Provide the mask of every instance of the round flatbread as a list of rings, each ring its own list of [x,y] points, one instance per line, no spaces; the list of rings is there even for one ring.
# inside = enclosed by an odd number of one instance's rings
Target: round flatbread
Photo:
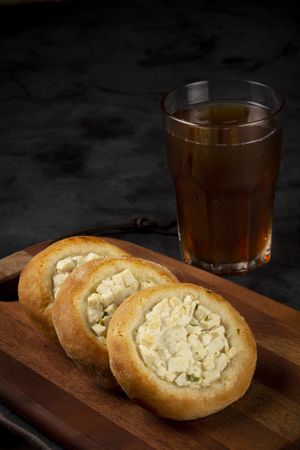
[[[119,388],[110,370],[106,341],[107,328],[113,315],[125,298],[140,290],[146,290],[150,287],[177,281],[174,275],[165,268],[152,262],[135,258],[115,258],[103,262],[93,261],[75,269],[60,289],[53,307],[52,316],[54,325],[60,342],[69,357],[89,373],[96,376],[99,382],[105,387],[113,389]]]
[[[180,420],[196,419],[219,411],[238,399],[246,392],[252,379],[256,363],[256,345],[251,331],[244,319],[229,303],[216,293],[196,285],[185,283],[178,283],[149,289],[133,295],[122,303],[110,322],[107,339],[111,370],[120,385],[130,398],[162,417]]]
[[[56,333],[52,321],[52,307],[59,290],[64,282],[76,267],[94,259],[103,259],[113,257],[130,256],[127,252],[101,238],[89,236],[79,236],[61,240],[54,243],[33,257],[22,272],[20,277],[18,289],[19,300],[29,317],[40,330],[50,338],[57,339]]]

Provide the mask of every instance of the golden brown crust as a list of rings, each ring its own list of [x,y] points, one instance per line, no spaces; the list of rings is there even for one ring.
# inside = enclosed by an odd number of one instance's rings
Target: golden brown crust
[[[109,325],[107,339],[111,370],[120,385],[130,398],[160,416],[180,420],[188,420],[203,417],[216,412],[224,408],[241,397],[249,387],[256,366],[256,345],[251,331],[244,319],[230,304],[219,295],[199,286],[187,283],[178,283],[149,289],[135,294],[125,301],[115,313]],[[214,381],[209,387],[196,389],[185,387],[179,387],[160,378],[150,369],[145,366],[139,355],[134,337],[137,328],[145,319],[145,315],[154,305],[168,296],[177,296],[181,297],[188,294],[192,295],[213,312],[221,315],[223,324],[226,328],[228,339],[240,352],[232,359],[219,380]]]
[[[163,284],[177,281],[174,275],[169,272],[166,268],[152,262],[136,258],[114,258],[104,261],[95,260],[76,268],[64,283],[60,290],[53,306],[52,315],[54,325],[60,342],[69,357],[70,357],[79,365],[91,374],[95,375],[102,386],[112,389],[119,389],[115,379],[112,374],[109,365],[109,361],[107,347],[99,341],[89,325],[86,316],[86,299],[95,289],[102,280],[115,274],[127,268],[129,268],[136,277],[141,280],[148,280],[150,277],[158,283]]]
[[[92,252],[96,253],[103,257],[130,256],[129,254],[118,247],[100,238],[91,236],[77,236],[57,241],[33,257],[21,274],[18,288],[19,300],[28,315],[37,327],[50,338],[57,339],[56,333],[52,321],[52,306],[54,302],[52,287],[52,276],[58,261],[69,256],[85,254]]]

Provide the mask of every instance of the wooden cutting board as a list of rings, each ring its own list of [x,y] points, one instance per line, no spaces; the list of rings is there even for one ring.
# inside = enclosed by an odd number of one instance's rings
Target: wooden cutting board
[[[258,364],[253,382],[244,397],[224,410],[207,418],[186,422],[178,422],[160,419],[131,402],[125,395],[116,395],[102,389],[91,378],[72,363],[58,344],[51,342],[35,329],[17,302],[0,301],[0,395],[3,402],[63,447],[88,450],[97,449],[105,450],[124,449],[132,450],[155,449],[178,449],[182,450],[199,449],[263,450],[286,449],[300,449],[300,313],[284,305],[221,278],[131,243],[109,239],[135,256],[149,259],[165,265],[181,280],[200,284],[216,291],[229,300],[246,319],[252,328],[258,345]],[[28,258],[42,249],[45,244],[39,244],[23,252],[23,257]]]

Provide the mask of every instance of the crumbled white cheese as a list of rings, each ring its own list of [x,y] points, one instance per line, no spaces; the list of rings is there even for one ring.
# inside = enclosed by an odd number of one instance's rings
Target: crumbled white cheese
[[[215,358],[215,364],[218,370],[221,372],[226,368],[228,360],[225,354],[223,353],[220,354],[220,355]]]
[[[105,310],[105,311],[108,315],[112,315],[117,308],[117,305],[113,303],[109,305]]]
[[[56,266],[57,271],[58,273],[63,272],[70,272],[75,268],[75,264],[76,265],[71,256],[68,257],[63,259],[59,261],[58,262]]]
[[[114,295],[113,296],[113,291],[112,289],[102,285],[99,285],[97,288],[97,293],[99,294],[100,298],[100,300],[103,306],[107,306],[112,303]]]
[[[100,310],[97,310],[93,308],[88,307],[87,310],[88,319],[90,324],[94,324],[99,321],[102,317],[103,314],[102,313]]]
[[[188,360],[183,357],[178,356],[180,357],[176,357],[170,358],[170,360],[168,362],[168,370],[171,372],[185,372],[187,369],[188,364]]]
[[[98,309],[100,308],[103,309],[101,302],[100,304],[100,299],[101,299],[100,295],[96,293],[92,293],[87,299],[88,306],[91,308]]]
[[[113,314],[118,307],[123,301],[126,298],[137,291],[146,289],[155,285],[154,281],[148,280],[138,281],[130,269],[125,269],[101,281],[94,291],[87,299],[87,310],[86,315],[88,323],[93,331],[99,336],[98,326],[94,329],[95,323],[100,325],[106,329],[103,331],[101,327],[101,334],[102,338],[100,342],[105,343],[105,337],[107,332],[107,328]],[[147,352],[147,348],[152,344],[152,337],[149,341],[146,334],[142,339],[141,344],[145,350],[143,351]],[[157,325],[159,326],[158,322],[152,321],[150,328],[151,328],[149,336],[152,336],[151,334]],[[92,309],[97,312],[98,315],[91,313]],[[147,358],[151,358],[150,357],[147,353]],[[94,321],[97,316],[97,322]],[[160,361],[157,356],[157,361]]]
[[[211,370],[215,368],[215,363],[213,355],[209,355],[203,360],[202,365],[203,370]]]
[[[105,326],[98,323],[96,324],[91,326],[92,330],[94,331],[97,336],[101,336],[106,332],[106,328]]]
[[[203,318],[210,315],[210,311],[202,305],[199,305],[195,313],[195,317],[200,321]]]
[[[57,294],[59,289],[62,284],[66,279],[68,277],[69,273],[58,273],[54,275],[52,279],[53,285],[53,295],[56,297]]]
[[[220,378],[220,372],[216,367],[215,369],[203,371],[203,376],[207,381],[212,382]]]
[[[188,383],[187,379],[184,373],[182,373],[175,379],[175,382],[178,386],[183,387],[181,386],[186,386]]]
[[[92,260],[102,258],[97,254],[92,252],[85,255],[79,255],[69,256],[58,261],[56,264],[54,273],[52,277],[52,282],[53,288],[52,290],[54,298],[56,298],[59,288],[65,280],[76,267],[84,263]]]
[[[221,324],[221,317],[202,305],[188,294],[183,300],[177,297],[165,298],[154,306],[151,310],[146,313],[144,322],[139,327],[136,334],[136,343],[143,362],[155,372],[161,379],[175,384],[180,387],[186,387],[195,388],[206,387],[221,377],[222,373],[236,353],[236,349],[230,346],[226,334],[225,326]]]
[[[200,325],[203,328],[208,330],[214,327],[216,327],[220,325],[220,316],[216,315],[218,314],[210,313],[212,314],[207,315],[200,320]]]
[[[77,266],[83,263],[83,260],[84,256],[82,255],[74,255],[76,256],[72,256],[72,259],[76,266]]]
[[[95,253],[91,252],[89,253],[83,257],[82,263],[84,263],[94,260],[99,259],[99,255],[98,255]]]
[[[68,276],[68,273],[59,273],[53,276],[53,283],[54,287],[59,287],[65,280]]]
[[[123,274],[124,273],[120,272],[112,276],[112,280],[115,287],[124,287]],[[125,270],[124,272],[126,272]],[[136,281],[135,279],[134,281]]]
[[[207,333],[206,333],[202,332],[204,333],[200,333],[200,340],[204,346],[205,346],[209,345],[213,338],[211,334]]]

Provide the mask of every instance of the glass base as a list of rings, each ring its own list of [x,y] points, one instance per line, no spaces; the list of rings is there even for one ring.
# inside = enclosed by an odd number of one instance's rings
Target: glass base
[[[192,258],[193,259],[187,258],[183,253],[183,259],[186,263],[191,265],[196,266],[209,272],[216,274],[245,274],[252,270],[265,264],[269,262],[271,257],[271,252],[268,248],[267,251],[265,251],[253,259],[249,261],[245,261],[233,263],[209,263]]]

